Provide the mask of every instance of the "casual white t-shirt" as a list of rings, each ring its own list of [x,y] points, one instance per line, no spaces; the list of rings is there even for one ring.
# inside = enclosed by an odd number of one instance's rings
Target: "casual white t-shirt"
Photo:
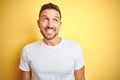
[[[54,46],[49,46],[45,44],[42,40],[29,44],[23,48],[23,49],[20,62],[19,68],[24,71],[31,71],[32,73],[32,80],[74,80],[74,71],[79,69],[83,67],[84,65],[84,61],[81,48],[77,43],[63,39],[62,39],[60,43],[58,45]]]

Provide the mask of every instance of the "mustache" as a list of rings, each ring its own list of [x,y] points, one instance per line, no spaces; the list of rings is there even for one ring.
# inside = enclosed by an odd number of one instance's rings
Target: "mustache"
[[[50,29],[56,30],[56,28],[52,27],[48,27],[50,26],[44,28],[45,30]]]

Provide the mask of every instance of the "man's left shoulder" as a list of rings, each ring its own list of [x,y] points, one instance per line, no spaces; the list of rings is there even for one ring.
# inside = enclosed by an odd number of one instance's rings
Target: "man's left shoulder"
[[[64,41],[67,45],[68,44],[72,46],[75,46],[80,47],[80,43],[76,42],[72,40],[64,39]]]

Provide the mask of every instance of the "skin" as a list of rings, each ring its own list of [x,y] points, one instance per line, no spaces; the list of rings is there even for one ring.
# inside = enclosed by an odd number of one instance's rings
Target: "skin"
[[[62,23],[61,21],[59,12],[55,11],[57,10],[51,9],[47,9],[43,10],[38,21],[37,22],[40,29],[40,31],[43,36],[43,40],[46,44],[50,46],[54,46],[60,43],[61,41],[61,39],[58,35],[60,27]],[[75,80],[85,80],[84,75],[84,67],[80,68],[79,70],[75,70],[74,74],[75,76]],[[21,71],[21,80],[31,80],[31,72],[30,71],[26,72],[27,71]]]
[[[21,74],[20,78],[22,79],[20,80],[31,80],[31,72],[29,71],[22,71],[21,69],[20,73],[21,71],[20,75]]]
[[[56,45],[60,43],[61,39],[58,35],[60,27],[62,23],[60,19],[60,15],[59,14],[56,10],[52,9],[47,9],[43,11],[42,12],[38,21],[37,20],[38,24],[38,25],[40,29],[40,31],[44,38],[43,39],[43,40],[47,45],[52,46]]]
[[[83,67],[79,69],[74,71],[75,80],[85,80],[84,73],[84,65]]]

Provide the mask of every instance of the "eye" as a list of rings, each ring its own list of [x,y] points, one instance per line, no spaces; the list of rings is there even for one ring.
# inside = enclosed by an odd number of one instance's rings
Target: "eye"
[[[54,22],[58,22],[58,19],[53,19]]]
[[[48,18],[43,18],[42,20],[44,21],[48,21]]]

